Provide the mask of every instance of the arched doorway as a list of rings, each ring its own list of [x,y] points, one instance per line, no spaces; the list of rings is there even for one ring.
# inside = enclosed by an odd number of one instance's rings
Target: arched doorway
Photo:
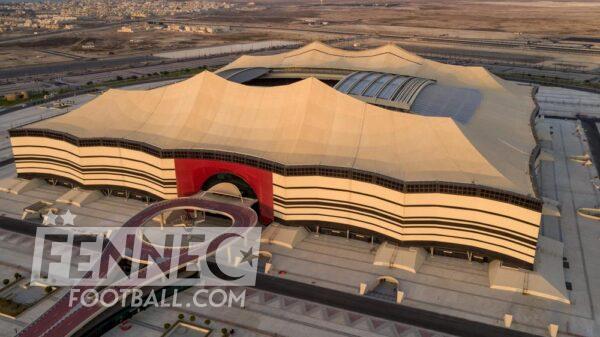
[[[388,301],[395,302],[397,301],[397,293],[399,289],[399,281],[395,278],[391,276],[381,276],[377,278],[377,282],[371,290],[367,293],[367,297],[368,296]]]
[[[269,171],[242,164],[218,160],[196,159],[185,159],[175,158],[175,165],[178,197],[182,197],[191,196],[220,181],[232,181],[238,185],[245,196],[257,196],[260,206],[259,221],[263,224],[268,224],[272,222],[274,217],[273,206],[273,174]],[[257,204],[255,209],[259,209]]]
[[[235,186],[240,193],[242,197],[247,198],[258,200],[257,195],[250,185],[243,179],[233,174],[229,173],[217,173],[207,179],[202,186],[200,190],[207,191],[214,187],[226,187],[227,185],[231,185]],[[252,209],[258,214],[260,214],[260,206],[258,202],[257,202],[252,205]],[[220,190],[224,188],[218,188]]]
[[[227,182],[224,182],[214,185],[207,190],[209,192],[236,198],[243,198],[243,196],[240,190],[234,184]]]

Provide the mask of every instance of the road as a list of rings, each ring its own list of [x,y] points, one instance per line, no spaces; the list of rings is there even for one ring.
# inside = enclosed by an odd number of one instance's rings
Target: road
[[[468,337],[539,337],[539,336],[500,327],[424,310],[364,296],[361,296],[291,280],[258,273],[256,288],[263,290],[339,308],[381,318],[454,335]]]
[[[0,215],[0,228],[6,230],[17,233],[35,237],[38,224],[31,222],[16,219],[2,215]]]
[[[363,32],[352,30],[347,30],[327,28],[298,28],[278,27],[259,25],[239,25],[231,25],[232,28],[247,29],[259,29],[263,30],[267,29],[271,31],[310,33],[321,33],[339,35],[349,35],[374,38],[412,39],[418,41],[480,46],[506,48],[522,48],[567,53],[595,55],[600,55],[600,49],[593,49],[574,46],[561,46],[545,44],[529,44],[525,41],[490,40],[484,39],[470,39],[450,37],[444,37],[428,36],[412,34],[401,34],[370,32]]]
[[[287,32],[322,33],[336,35],[347,35],[367,37],[375,37],[401,39],[406,39],[411,38],[431,42],[487,46],[505,48],[526,48],[559,52],[582,54],[600,55],[600,50],[573,46],[559,46],[547,44],[529,44],[525,41],[492,40],[484,39],[471,39],[452,37],[431,36],[411,34],[401,34],[370,32],[363,32],[350,29],[351,30],[324,28],[277,27],[269,25],[236,24],[231,26],[232,28],[247,29],[254,29]],[[41,34],[17,37],[0,40],[0,45],[6,44],[18,41],[32,41],[58,35],[69,34],[73,32],[81,31],[90,32],[133,23],[137,21],[130,20],[105,25],[100,27],[92,28],[85,28],[68,31],[62,31],[43,33]],[[168,22],[187,22],[187,20],[171,20]]]
[[[159,61],[162,59],[149,55],[143,56],[134,56],[118,57],[98,59],[90,59],[76,60],[40,65],[21,67],[0,69],[0,78],[8,78],[39,75],[71,72],[102,68],[114,67],[134,64],[138,64],[142,62]]]
[[[266,274],[258,273],[256,289],[323,305],[335,307],[342,310],[367,315],[416,327],[434,330],[446,334],[465,337],[539,337],[539,336],[504,328],[445,315],[381,300],[334,290]],[[124,317],[133,317],[136,313],[135,308],[125,307],[113,307],[92,320],[78,331],[74,336],[99,336],[120,324]],[[146,293],[153,290],[157,292],[162,289],[145,287],[141,289]],[[173,288],[167,287],[168,292]]]
[[[225,65],[241,55],[239,54],[228,54],[224,55],[176,60],[164,59],[150,55],[144,56],[115,57],[97,60],[82,59],[36,66],[29,66],[16,68],[0,69],[0,79],[5,80],[3,85],[0,81],[0,95],[11,92],[28,91],[36,91],[44,89],[50,91],[59,88],[84,86],[91,81],[96,83],[109,80],[113,80],[118,76],[125,78],[147,74],[159,73],[163,71],[173,71],[187,68],[210,67]],[[288,49],[284,47],[270,50],[255,52],[250,54],[258,55],[284,51]],[[56,83],[58,79],[63,83]]]

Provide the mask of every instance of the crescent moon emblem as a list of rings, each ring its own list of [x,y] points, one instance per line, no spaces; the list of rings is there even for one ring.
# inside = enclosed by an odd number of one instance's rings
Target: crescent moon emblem
[[[216,261],[212,262],[207,261],[208,267],[212,274],[218,277],[223,280],[228,281],[234,281],[239,279],[244,276],[232,276],[227,274],[220,269]],[[230,238],[235,237],[243,237],[236,233],[225,233],[212,240],[208,247],[208,252],[212,252],[217,250],[224,241]]]

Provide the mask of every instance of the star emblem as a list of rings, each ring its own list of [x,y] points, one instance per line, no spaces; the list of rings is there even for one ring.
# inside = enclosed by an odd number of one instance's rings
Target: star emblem
[[[43,225],[50,225],[55,226],[56,224],[56,220],[58,216],[51,211],[48,211],[43,217]]]
[[[63,220],[63,226],[68,226],[66,225],[74,226],[74,217],[75,219],[76,215],[72,214],[69,209],[66,213],[62,214],[61,217]]]
[[[253,247],[249,247],[251,248],[247,251],[240,250],[240,251],[242,254],[242,261],[241,259],[240,263],[247,262],[252,268],[253,266],[253,260],[259,257],[257,254],[253,254]]]

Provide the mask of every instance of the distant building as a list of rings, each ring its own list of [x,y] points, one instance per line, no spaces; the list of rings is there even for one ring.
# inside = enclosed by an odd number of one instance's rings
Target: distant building
[[[13,102],[13,101],[17,100],[18,96],[16,93],[8,93],[4,95],[4,99],[9,102]]]
[[[184,32],[193,33],[210,34],[226,32],[230,32],[230,27],[221,25],[216,26],[194,25],[188,25],[170,24],[166,27],[170,31]]]
[[[91,49],[95,49],[95,43],[92,41],[88,41],[90,42],[86,42],[81,45],[81,48],[87,50]]]
[[[179,24],[168,24],[167,26],[167,30],[169,31],[173,31],[180,32],[185,30],[184,26]]]
[[[117,32],[122,33],[133,33],[133,30],[131,26],[123,26],[117,30]]]
[[[232,29],[228,26],[207,26],[205,29],[207,33],[211,34],[216,33],[221,33],[228,32]]]
[[[20,91],[22,92],[14,93],[9,93],[4,95],[4,99],[9,102],[12,102],[21,99],[28,99],[29,97],[29,96],[28,92],[24,91]]]

